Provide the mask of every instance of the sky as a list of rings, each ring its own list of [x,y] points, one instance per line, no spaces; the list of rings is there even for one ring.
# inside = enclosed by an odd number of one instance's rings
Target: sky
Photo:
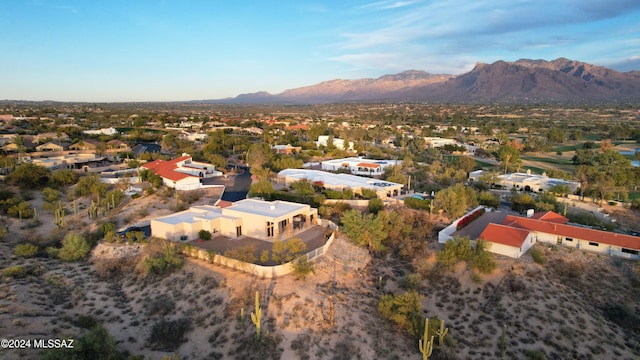
[[[290,89],[335,79],[374,78],[407,70],[422,70],[435,74],[459,74],[470,71],[477,62],[490,63],[500,60],[537,59],[552,60],[562,57],[608,67],[621,71],[640,70],[640,0],[449,0],[444,1],[394,0],[367,1],[347,0],[326,1],[220,0],[0,0],[0,99],[105,102],[138,101],[174,101],[228,98],[247,93],[266,91],[274,94]]]

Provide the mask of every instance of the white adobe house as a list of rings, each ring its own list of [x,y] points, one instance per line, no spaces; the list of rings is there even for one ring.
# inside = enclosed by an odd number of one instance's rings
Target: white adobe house
[[[434,148],[443,147],[446,145],[456,145],[457,141],[454,139],[435,137],[423,137],[424,141],[428,148]]]
[[[83,133],[91,135],[106,135],[111,136],[119,134],[119,133],[115,128],[111,127],[109,128],[104,128],[96,130],[87,130],[83,131]]]
[[[346,142],[342,139],[338,138],[333,138],[333,145],[337,148],[343,150],[354,150],[354,144],[352,141]],[[328,145],[330,136],[328,135],[320,135],[315,143],[316,147],[325,146],[325,147]]]
[[[214,206],[196,206],[184,211],[151,220],[151,232],[152,236],[175,241],[189,241],[197,239],[199,230],[205,230],[215,235],[222,235],[234,238],[246,236],[266,241],[271,241],[288,239],[318,223],[317,209],[312,208],[308,205],[282,201],[269,202],[255,199],[246,199],[234,203],[228,207],[222,208]]]
[[[380,199],[399,195],[402,191],[403,185],[397,183],[376,179],[347,174],[335,174],[317,170],[301,169],[286,169],[281,171],[277,175],[277,182],[289,185],[294,182],[304,180],[314,183],[321,183],[327,189],[343,191],[348,189],[361,194],[363,189],[374,190]]]
[[[514,188],[520,191],[542,192],[556,185],[564,185],[568,186],[571,193],[575,192],[580,187],[580,183],[576,181],[570,181],[562,179],[548,177],[545,172],[541,175],[533,174],[528,169],[526,173],[510,173],[497,176],[499,185],[506,189]],[[469,181],[479,181],[482,175],[487,174],[482,170],[478,170],[469,173]]]
[[[376,160],[359,157],[350,157],[348,158],[337,159],[322,161],[321,166],[322,170],[329,171],[347,171],[352,174],[359,175],[378,176],[383,174],[386,169],[393,166],[402,164],[402,160]]]

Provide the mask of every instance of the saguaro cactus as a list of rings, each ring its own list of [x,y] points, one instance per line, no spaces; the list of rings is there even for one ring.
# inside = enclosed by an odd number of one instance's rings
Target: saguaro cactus
[[[431,336],[430,340],[427,340],[428,336],[429,325],[428,322],[429,322],[428,318],[425,318],[425,325],[423,338],[419,340],[419,347],[420,351],[422,354],[423,360],[428,360],[431,355],[433,350],[434,336]]]
[[[439,338],[439,346],[442,347],[444,338],[448,332],[448,328],[445,328],[444,325],[444,320],[440,320],[440,327],[436,332],[436,333]]]
[[[243,331],[245,328],[245,311],[243,306],[240,311],[240,318]]]
[[[255,302],[255,312],[251,312],[251,319],[254,324],[256,327],[256,335],[258,339],[260,338],[261,334],[261,323],[262,311],[259,304],[259,293],[260,292],[256,291]]]

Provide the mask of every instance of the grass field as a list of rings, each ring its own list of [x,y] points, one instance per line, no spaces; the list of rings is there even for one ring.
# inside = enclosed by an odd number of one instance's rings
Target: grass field
[[[481,161],[476,159],[476,166],[485,169],[492,169],[498,167],[495,165],[487,162]]]
[[[528,156],[522,156],[521,159],[524,160],[542,162],[551,164],[564,165],[573,165],[572,161],[567,159],[553,158],[542,157]]]
[[[545,171],[546,170],[538,167],[530,166],[522,166],[521,171],[522,172],[526,172],[527,170],[531,170],[532,173],[535,173],[540,175],[544,173]]]
[[[565,145],[559,146],[552,148],[552,150],[554,153],[559,151],[562,152],[570,151],[574,151],[583,147],[583,143],[579,143],[577,144],[569,145]]]

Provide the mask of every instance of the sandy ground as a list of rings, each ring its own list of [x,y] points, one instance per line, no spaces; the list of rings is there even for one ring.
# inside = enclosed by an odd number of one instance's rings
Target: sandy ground
[[[0,271],[16,264],[40,271],[18,278],[2,277],[0,284],[0,326],[3,338],[79,337],[85,330],[78,326],[79,315],[90,315],[105,325],[121,350],[155,359],[176,352],[183,359],[420,359],[416,341],[377,313],[378,300],[386,293],[402,294],[407,265],[388,257],[372,259],[368,253],[339,236],[327,255],[316,263],[316,274],[302,280],[287,276],[271,280],[257,278],[241,272],[188,259],[183,269],[167,276],[143,278],[134,269],[139,255],[149,250],[144,247],[100,245],[94,252],[92,262],[66,263],[44,257],[24,259],[12,255],[15,243],[31,239],[45,243],[59,235],[43,214],[40,227],[29,227],[26,222],[10,224],[11,236],[0,241]],[[433,359],[527,359],[527,351],[541,351],[550,359],[637,359],[640,355],[640,330],[616,317],[616,309],[624,308],[632,318],[640,319],[639,288],[632,271],[633,263],[563,248],[541,247],[546,263],[536,265],[528,254],[518,260],[498,258],[499,270],[474,280],[466,264],[461,263],[451,272],[430,271],[418,286],[423,301],[423,315],[443,318],[449,330],[449,345],[434,351]],[[124,204],[113,218],[122,226],[172,211],[176,199],[154,195]],[[161,321],[186,319],[190,325],[182,345],[171,351],[155,350],[149,339],[153,326]],[[250,319],[257,290],[263,312],[263,341],[256,344],[254,327]],[[39,354],[36,350],[0,350],[0,359],[37,358]],[[110,279],[101,278],[100,260],[123,258]],[[89,220],[80,216],[76,219],[69,216],[69,226],[89,226]],[[160,299],[165,299],[167,313],[150,310]],[[504,353],[501,357],[501,335],[504,325],[506,329]],[[428,265],[436,262],[432,253],[423,260]],[[432,252],[439,247],[434,238],[429,246]],[[212,199],[204,196],[196,203],[206,203]],[[380,276],[384,286],[379,290]]]

